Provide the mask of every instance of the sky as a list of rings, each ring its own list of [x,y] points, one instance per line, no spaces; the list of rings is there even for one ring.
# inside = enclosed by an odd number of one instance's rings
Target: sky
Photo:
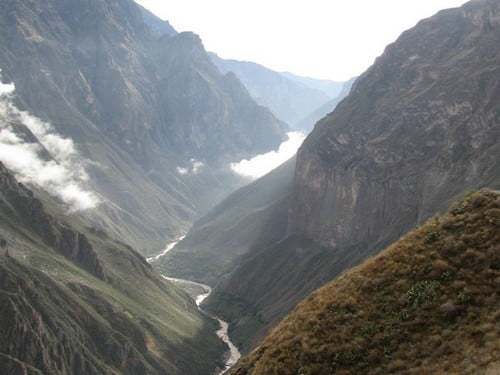
[[[421,19],[431,16],[441,9],[460,6],[464,0],[279,0],[135,0],[140,4],[149,9],[159,17],[168,20],[177,31],[192,31],[200,35],[207,50],[215,53],[224,58],[252,61],[278,71],[289,71],[296,74],[318,78],[345,81],[364,72],[383,51],[386,45],[394,41],[403,31],[412,27]]]

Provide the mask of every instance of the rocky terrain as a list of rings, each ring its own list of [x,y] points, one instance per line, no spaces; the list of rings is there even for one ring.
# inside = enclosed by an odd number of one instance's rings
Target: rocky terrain
[[[403,373],[496,374],[500,369],[499,287],[500,278],[500,193],[484,190],[466,196],[452,206],[448,214],[434,217],[376,256],[313,293],[294,310],[250,355],[239,362],[230,373],[235,374],[399,374]]]
[[[192,297],[158,274],[210,284],[212,291],[202,308],[229,323],[229,336],[246,357],[232,371],[237,374],[278,374],[437,373],[496,373],[499,369],[498,324],[500,144],[500,3],[496,0],[472,0],[459,8],[442,11],[400,35],[362,76],[345,84],[342,95],[332,102],[331,83],[273,72],[254,64],[212,60],[197,34],[179,32],[130,0],[43,1],[5,0],[0,8],[0,294],[0,373],[17,374],[214,374],[224,366],[225,347],[216,335],[217,321],[199,311]],[[262,91],[271,97],[273,110],[309,126],[321,116],[295,157],[264,177],[234,192],[246,181],[232,172],[229,164],[277,148],[291,128],[259,103]],[[154,268],[143,259],[187,234]],[[77,195],[86,200],[87,209],[70,204]],[[301,116],[290,110],[301,102]]]
[[[444,211],[449,204],[467,190],[486,186],[500,188],[499,149],[500,92],[498,82],[500,64],[498,50],[500,39],[499,4],[495,1],[482,0],[469,2],[460,8],[442,11],[405,32],[376,61],[374,65],[357,80],[348,97],[339,104],[335,111],[320,121],[298,152],[291,195],[286,206],[275,211],[275,221],[287,221],[285,234],[276,240],[283,228],[266,224],[255,242],[245,256],[235,262],[239,265],[214,292],[207,302],[208,307],[228,321],[233,341],[245,351],[250,349],[302,299],[315,289],[379,251],[434,214]],[[229,226],[217,229],[237,238],[238,233]]]
[[[182,231],[187,229],[198,216],[243,182],[229,171],[229,163],[276,148],[285,137],[288,127],[272,115],[270,111],[256,104],[241,83],[231,74],[222,75],[212,63],[198,36],[191,33],[177,33],[152,15],[144,12],[131,0],[109,2],[101,0],[67,2],[55,0],[38,3],[26,0],[6,0],[0,10],[0,66],[4,82],[13,82],[16,88],[16,105],[37,117],[52,124],[56,131],[74,141],[82,155],[91,161],[88,170],[93,188],[105,198],[94,221],[114,236],[136,247],[145,254],[158,250]]]
[[[215,370],[216,364],[222,365],[223,345],[215,335],[217,324],[198,310],[193,300],[177,287],[161,278],[135,250],[110,238],[103,231],[88,227],[73,217],[66,217],[55,202],[39,196],[17,182],[8,170],[0,163],[0,306],[2,339],[0,343],[0,372],[7,374],[65,374],[69,373],[90,374],[159,374],[163,373],[184,374]]]
[[[212,285],[220,283],[237,267],[241,260],[255,245],[263,228],[272,225],[274,238],[280,238],[286,229],[286,221],[278,215],[277,220],[273,221],[276,211],[284,206],[291,193],[291,188],[295,167],[295,157],[274,170],[274,171],[252,183],[236,191],[195,223],[186,236],[175,247],[155,263],[156,268],[175,277],[181,277]]]

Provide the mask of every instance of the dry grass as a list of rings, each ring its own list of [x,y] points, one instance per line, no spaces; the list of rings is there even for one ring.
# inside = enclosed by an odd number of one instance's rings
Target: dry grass
[[[452,207],[448,215],[433,218],[377,256],[318,290],[299,305],[292,314],[279,325],[263,343],[233,369],[234,374],[415,374],[462,374],[493,373],[499,368],[500,350],[500,194],[486,190],[468,195]]]

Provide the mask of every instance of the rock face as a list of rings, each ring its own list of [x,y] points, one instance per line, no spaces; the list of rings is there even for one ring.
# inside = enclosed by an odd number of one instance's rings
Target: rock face
[[[162,279],[136,251],[125,245],[112,240],[104,232],[87,227],[78,219],[65,217],[57,205],[46,205],[32,192],[16,181],[0,163],[0,235],[2,247],[0,257],[0,351],[0,372],[8,374],[119,374],[201,374],[214,372],[226,348],[215,335],[216,323],[198,310],[194,302],[188,295]]]
[[[494,182],[498,175],[499,135],[498,122],[500,116],[498,79],[500,71],[497,47],[500,41],[499,2],[478,1],[470,3],[459,10],[445,11],[430,19],[423,21],[400,37],[357,82],[350,95],[333,114],[320,122],[298,153],[293,203],[289,217],[289,232],[309,237],[328,246],[339,247],[365,242],[361,245],[376,244],[394,238],[393,227],[399,233],[444,207],[450,199],[468,188]]]
[[[443,11],[407,31],[378,58],[373,66],[357,80],[348,97],[339,104],[335,111],[320,121],[299,150],[289,205],[281,211],[287,222],[286,234],[280,241],[260,243],[252,249],[224,284],[219,286],[207,302],[209,308],[230,322],[234,341],[247,351],[298,302],[313,290],[393,242],[402,235],[431,216],[442,211],[466,190],[488,186],[494,188],[500,187],[500,105],[500,53],[500,10],[498,1],[482,0],[469,2],[460,8]],[[270,238],[274,228],[266,226],[260,236]]]
[[[335,374],[446,373],[495,373],[499,371],[500,339],[498,286],[500,281],[500,194],[485,190],[466,197],[452,207],[448,215],[435,217],[397,242],[374,259],[369,260],[313,293],[286,318],[259,347],[234,367],[232,374]]]
[[[2,195],[9,203],[13,210],[11,214],[20,218],[23,222],[23,224],[27,226],[44,240],[45,244],[51,247],[69,259],[76,262],[93,275],[101,279],[105,279],[104,270],[101,261],[87,238],[84,234],[78,232],[70,226],[60,222],[50,215],[45,209],[41,201],[37,198],[33,196],[33,193],[22,185],[20,186],[0,161],[0,188]]]
[[[167,20],[162,20],[157,17],[149,11],[142,6],[138,5],[142,13],[145,22],[151,29],[151,30],[155,36],[160,37],[167,35],[174,35],[178,33],[170,24]]]
[[[201,213],[241,182],[229,172],[228,163],[276,148],[284,138],[288,127],[273,116],[270,111],[256,104],[234,75],[222,75],[212,63],[198,36],[191,33],[160,33],[150,28],[152,14],[146,17],[132,0],[105,1],[101,0],[67,2],[55,0],[38,3],[26,0],[7,0],[0,11],[0,59],[3,81],[15,83],[17,106],[44,120],[49,121],[60,134],[73,139],[84,156],[95,162],[88,167],[94,188],[110,201],[102,209],[100,220],[107,229],[145,252],[160,248],[168,237],[174,237],[180,228],[186,228]],[[181,174],[178,168],[191,169],[191,173]],[[204,166],[194,171],[193,163]]]

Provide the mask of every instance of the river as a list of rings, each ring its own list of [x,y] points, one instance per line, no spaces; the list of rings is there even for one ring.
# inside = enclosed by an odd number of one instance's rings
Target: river
[[[228,323],[214,315],[209,313],[201,308],[202,302],[209,296],[212,291],[211,287],[207,285],[195,282],[190,280],[174,278],[163,275],[162,276],[166,279],[177,284],[188,292],[192,296],[194,297],[197,307],[205,314],[219,321],[220,327],[216,334],[228,347],[228,352],[226,353],[225,366],[218,374],[221,375],[227,372],[239,359],[241,355],[238,349],[231,341],[228,334]],[[184,238],[184,236],[177,241],[168,244],[164,250],[154,257],[147,258],[147,261],[151,263],[157,260],[173,248],[178,242]]]

